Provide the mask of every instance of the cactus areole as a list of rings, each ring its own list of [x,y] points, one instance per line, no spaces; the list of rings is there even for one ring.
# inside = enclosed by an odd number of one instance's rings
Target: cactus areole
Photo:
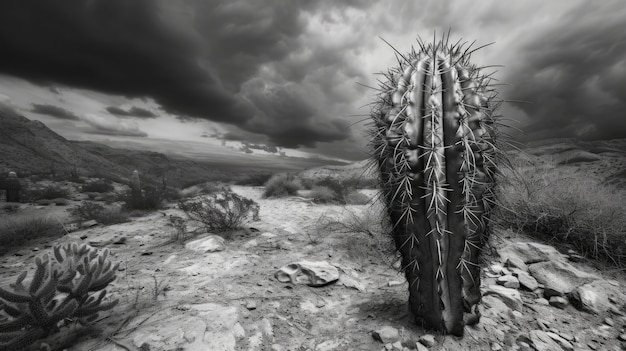
[[[479,255],[489,235],[489,214],[494,204],[495,166],[496,146],[495,111],[499,104],[488,76],[482,75],[481,69],[469,63],[470,49],[458,44],[448,45],[447,38],[427,45],[418,40],[419,48],[406,55],[398,54],[399,67],[392,68],[384,75],[372,113],[372,153],[380,172],[383,194],[393,227],[392,235],[402,256],[402,266],[409,284],[409,307],[417,322],[426,328],[461,336],[465,325],[477,323],[480,316],[477,305],[481,299]]]

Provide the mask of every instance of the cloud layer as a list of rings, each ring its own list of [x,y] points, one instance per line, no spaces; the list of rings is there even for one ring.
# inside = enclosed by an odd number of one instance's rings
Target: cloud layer
[[[223,124],[229,138],[245,136],[242,141],[279,147],[300,147],[357,158],[364,144],[359,128],[348,127],[355,119],[349,115],[368,112],[358,108],[372,99],[373,93],[355,84],[376,85],[376,74],[393,64],[393,51],[377,38],[382,36],[403,52],[409,50],[417,34],[426,37],[452,29],[454,38],[462,37],[483,44],[493,41],[497,44],[474,54],[478,64],[505,64],[497,78],[514,86],[504,90],[504,98],[531,102],[513,105],[529,124],[525,127],[530,137],[574,136],[584,138],[609,138],[626,137],[626,126],[622,118],[626,105],[626,39],[623,28],[626,18],[626,8],[620,0],[551,2],[538,0],[510,3],[492,0],[478,2],[469,0],[408,2],[399,0],[377,1],[179,0],[68,0],[57,2],[42,0],[7,1],[0,5],[0,72],[24,78],[42,85],[63,84],[121,96],[152,99],[167,112],[183,119],[200,118]],[[112,106],[106,109],[112,115],[151,118],[150,110]],[[72,119],[71,111],[54,110],[53,106],[33,105],[34,112]],[[105,116],[90,119],[94,125],[105,126]],[[138,129],[129,124],[123,130],[139,135]]]

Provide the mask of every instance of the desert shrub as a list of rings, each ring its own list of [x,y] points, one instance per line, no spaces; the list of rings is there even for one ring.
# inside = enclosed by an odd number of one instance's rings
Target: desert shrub
[[[314,185],[312,189],[316,186],[326,187],[330,189],[337,194],[338,198],[342,198],[346,195],[349,190],[346,186],[336,179],[329,177],[323,179],[315,181]]]
[[[124,208],[128,210],[142,210],[146,211],[155,210],[161,209],[163,204],[163,190],[153,187],[145,187],[141,192],[141,194],[139,195],[130,190],[122,197],[122,201],[124,201]]]
[[[341,181],[343,186],[348,189],[375,189],[379,187],[379,183],[378,179],[374,178],[358,177],[350,177],[352,178],[347,178]]]
[[[203,224],[207,231],[218,232],[222,232],[240,228],[245,220],[250,217],[254,220],[258,220],[259,209],[259,205],[252,200],[229,191],[216,192],[195,200],[191,200],[179,203],[179,208],[184,211],[190,219],[198,221]]]
[[[105,225],[109,225],[128,222],[129,220],[129,216],[127,212],[118,207],[109,208],[99,204],[85,201],[71,210],[71,214],[79,218],[80,223],[85,221],[92,220]]]
[[[343,201],[343,197],[332,189],[326,186],[315,185],[311,190],[310,196],[314,202],[319,203],[339,203]]]
[[[254,173],[250,174],[246,174],[241,178],[236,180],[234,184],[238,185],[255,186],[262,186],[267,183],[268,180],[272,177],[272,173]]]
[[[179,191],[178,198],[184,198],[193,197],[204,194],[209,194],[224,191],[230,191],[231,189],[229,185],[225,183],[221,182],[208,182],[204,182],[195,184],[189,187],[183,189]]]
[[[8,203],[3,205],[2,206],[2,210],[7,213],[17,213],[21,205],[12,203]]]
[[[355,190],[353,190],[344,196],[344,200],[346,204],[353,205],[364,205],[369,203],[371,198],[366,195]]]
[[[105,193],[110,192],[114,190],[114,186],[110,183],[102,180],[92,182],[88,183],[82,185],[82,192],[87,193]]]
[[[602,183],[578,173],[567,172],[549,165],[539,166],[526,165],[507,175],[509,180],[500,187],[500,201],[495,219],[497,223],[555,243],[568,246],[591,258],[605,260],[620,266],[626,266],[626,218],[623,214],[626,203],[626,192]]]
[[[168,219],[171,226],[175,229],[175,233],[173,237],[174,241],[181,242],[186,240],[188,235],[186,223],[185,219],[179,216],[173,215],[169,215]]]
[[[287,174],[278,174],[271,177],[264,185],[265,186],[264,197],[280,197],[297,195],[298,190],[299,190],[303,187],[298,180],[296,180],[295,176]]]
[[[30,202],[35,202],[38,200],[51,200],[59,198],[65,198],[69,197],[69,190],[65,188],[58,185],[51,185],[41,188],[32,187],[25,190],[22,197],[23,201]]]
[[[4,218],[0,223],[0,246],[10,246],[19,245],[29,240],[39,238],[49,238],[60,237],[66,233],[65,229],[61,223],[56,219],[42,217],[36,218]]]

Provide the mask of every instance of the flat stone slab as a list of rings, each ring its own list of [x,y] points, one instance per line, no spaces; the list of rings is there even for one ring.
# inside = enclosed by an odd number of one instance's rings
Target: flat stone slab
[[[544,285],[544,290],[546,294],[551,296],[556,295],[564,295],[570,293],[577,287],[601,278],[597,275],[585,272],[566,262],[555,260],[542,262],[529,265],[529,271],[534,278],[540,283]]]

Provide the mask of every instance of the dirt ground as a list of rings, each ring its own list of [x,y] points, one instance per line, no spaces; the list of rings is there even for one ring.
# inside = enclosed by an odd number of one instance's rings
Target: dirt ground
[[[51,245],[75,241],[110,249],[116,262],[121,262],[120,271],[106,294],[120,302],[113,310],[102,313],[97,325],[101,329],[99,333],[81,336],[69,350],[342,350],[384,350],[386,345],[372,337],[372,331],[389,326],[399,331],[400,349],[416,349],[416,343],[426,332],[412,322],[407,312],[407,284],[402,274],[394,268],[394,255],[365,234],[334,229],[322,224],[331,219],[346,223],[354,216],[374,219],[377,208],[369,205],[321,205],[299,198],[263,199],[261,187],[233,186],[235,192],[260,204],[260,221],[246,223],[246,229],[226,235],[225,251],[201,253],[184,248],[183,244],[171,241],[175,231],[168,223],[167,215],[182,213],[173,207],[118,225],[94,227],[71,233],[55,241],[17,249],[0,258],[0,286],[9,285],[23,269],[32,269],[32,258]],[[435,335],[435,343],[429,350],[523,350],[525,346],[519,343],[520,338],[539,328],[538,319],[548,321],[550,329],[563,335],[576,336],[575,349],[625,350],[619,335],[624,333],[625,318],[614,313],[594,314],[579,311],[571,306],[562,309],[536,303],[538,297],[534,292],[521,291],[524,304],[521,312],[503,308],[498,305],[482,306],[483,316],[479,325],[466,328],[465,338]],[[338,268],[341,275],[338,282],[321,288],[277,282],[273,274],[281,267],[301,260],[326,261]],[[528,239],[510,232],[500,232],[494,240],[495,247],[514,241]],[[626,278],[619,272],[606,273],[602,276],[626,287]],[[495,285],[495,277],[484,270],[483,286]],[[64,210],[58,207],[53,210],[43,209],[61,217]],[[614,323],[607,328],[606,317]],[[496,262],[497,256],[487,258]]]

